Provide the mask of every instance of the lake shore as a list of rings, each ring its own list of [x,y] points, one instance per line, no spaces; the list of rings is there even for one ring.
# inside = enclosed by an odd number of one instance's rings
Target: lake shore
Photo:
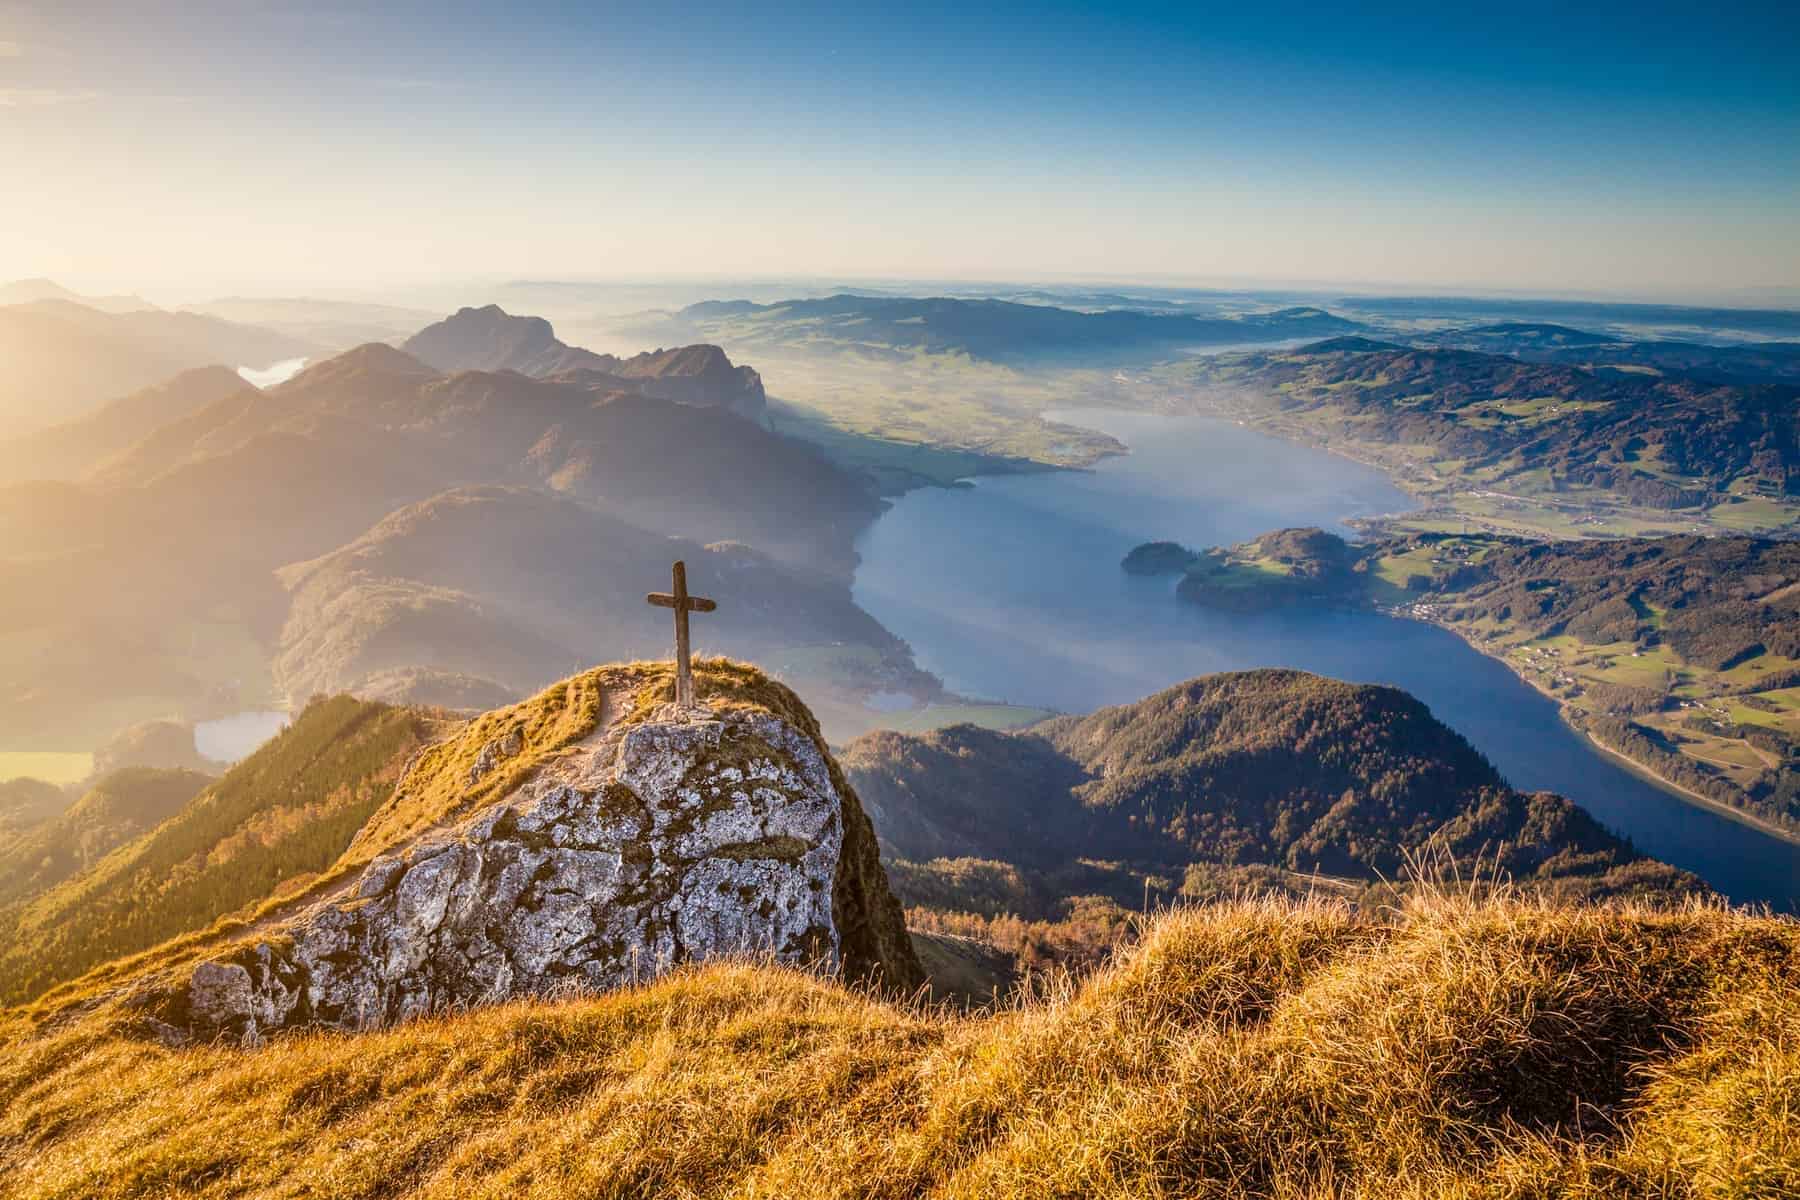
[[[1717,813],[1795,846],[1800,847],[1800,834],[1750,813],[1687,788],[1664,777],[1648,767],[1620,751],[1606,744],[1586,730],[1577,730],[1600,752],[1618,761],[1634,774],[1696,805]]]

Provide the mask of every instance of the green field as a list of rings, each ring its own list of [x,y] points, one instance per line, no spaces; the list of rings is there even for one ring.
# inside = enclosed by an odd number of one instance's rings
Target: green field
[[[793,347],[758,349],[755,360],[771,397],[772,421],[777,431],[812,440],[846,465],[874,469],[884,478],[917,475],[920,482],[944,483],[972,474],[1031,467],[1082,467],[1124,448],[1108,435],[1044,420],[1042,414],[1052,407],[1120,403],[1117,385],[1107,373],[1090,370],[1028,372],[955,354],[861,352],[840,344],[828,344],[812,355],[794,353]]]

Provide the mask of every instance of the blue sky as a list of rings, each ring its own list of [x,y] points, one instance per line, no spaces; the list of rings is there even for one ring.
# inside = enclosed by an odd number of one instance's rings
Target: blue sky
[[[368,4],[240,0],[0,2],[0,171],[0,275],[48,274],[89,286],[190,289],[367,286],[478,276],[802,275],[1307,281],[1707,296],[1800,284],[1800,24],[1795,5],[1383,5],[891,6]]]

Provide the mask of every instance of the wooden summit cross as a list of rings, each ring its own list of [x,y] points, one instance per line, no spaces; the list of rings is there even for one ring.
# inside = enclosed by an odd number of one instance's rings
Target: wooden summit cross
[[[674,609],[676,642],[675,652],[676,674],[676,704],[684,710],[695,706],[690,660],[689,612],[713,612],[717,606],[712,599],[688,595],[686,579],[685,563],[678,560],[672,566],[672,593],[650,593],[646,599],[650,605]]]

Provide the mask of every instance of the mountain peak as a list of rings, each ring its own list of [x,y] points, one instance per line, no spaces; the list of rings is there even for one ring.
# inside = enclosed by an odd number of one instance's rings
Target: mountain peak
[[[334,357],[311,365],[272,391],[304,391],[323,385],[331,385],[356,376],[381,376],[424,379],[434,377],[439,374],[428,365],[404,351],[384,343],[372,342],[354,348]]]
[[[525,702],[485,714],[421,755],[333,870],[311,889],[309,904],[176,975],[161,1011],[162,1037],[177,1041],[227,1035],[252,1044],[277,1028],[369,1028],[444,1009],[551,992],[572,979],[600,989],[660,975],[680,963],[761,952],[798,965],[825,962],[890,987],[912,989],[923,977],[879,860],[873,829],[799,697],[751,667],[716,658],[695,664],[699,714],[671,706],[671,667],[665,663],[615,664],[572,677]]]
[[[493,303],[478,307],[464,306],[450,316],[416,333],[403,344],[406,351],[442,371],[476,370],[489,371],[512,370],[528,375],[541,376],[579,367],[604,365],[604,357],[557,340],[551,323],[541,317],[512,315]]]

